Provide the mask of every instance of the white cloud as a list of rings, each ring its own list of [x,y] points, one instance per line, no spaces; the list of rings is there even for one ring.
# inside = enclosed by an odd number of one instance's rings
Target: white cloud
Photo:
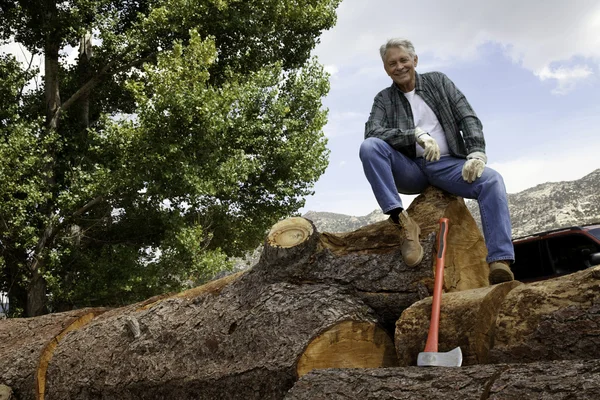
[[[400,5],[396,0],[345,0],[339,7],[338,25],[333,29],[324,33],[316,52],[324,62],[338,65],[341,71],[345,64],[358,65],[379,63],[378,47],[389,38],[399,36],[408,37],[414,42],[418,53],[438,64],[450,63],[458,64],[478,59],[482,44],[494,43],[500,46],[506,55],[524,68],[534,73],[557,63],[555,69],[576,58],[597,64],[600,60],[600,3],[596,0],[578,0],[569,2],[561,0],[495,0],[491,1],[469,0],[422,0],[418,2],[404,2]],[[585,78],[576,80],[557,80],[557,92],[566,91],[573,83]]]
[[[544,67],[535,73],[542,81],[550,79],[557,81],[557,86],[552,92],[556,94],[565,94],[571,90],[575,86],[577,82],[581,81],[593,74],[592,70],[587,66],[583,66],[570,67],[560,67],[553,69],[547,66]]]
[[[332,77],[333,77],[338,74],[339,70],[339,69],[336,65],[330,64],[329,65],[325,65],[324,68],[325,72],[329,73],[331,76]]]

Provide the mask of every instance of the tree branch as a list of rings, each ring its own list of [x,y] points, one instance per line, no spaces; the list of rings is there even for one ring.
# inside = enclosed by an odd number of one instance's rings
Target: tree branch
[[[73,219],[83,214],[104,200],[104,196],[98,196],[87,203],[82,207],[75,211],[72,215],[56,225],[50,225],[45,229],[43,234],[38,241],[32,260],[29,266],[30,271],[35,271],[39,263],[39,257],[49,241],[54,238],[61,228],[63,227]]]
[[[109,72],[109,70],[117,63],[114,61],[110,62],[103,67],[98,74],[93,77],[74,93],[70,98],[66,100],[56,112],[54,118],[58,118],[59,112],[65,111],[84,95],[89,92],[98,85],[104,76],[109,75],[113,75],[139,65],[151,59],[156,53],[151,53],[148,57],[142,58],[131,62]]]

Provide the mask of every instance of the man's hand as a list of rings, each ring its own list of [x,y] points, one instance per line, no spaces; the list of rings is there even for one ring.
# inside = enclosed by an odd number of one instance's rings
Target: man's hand
[[[434,138],[432,138],[429,134],[417,126],[415,129],[415,137],[417,142],[424,150],[424,158],[428,161],[436,161],[440,159],[440,151],[439,146]]]
[[[485,153],[479,152],[473,152],[467,156],[467,160],[463,167],[462,171],[462,175],[463,179],[469,183],[473,183],[476,179],[480,178],[483,173],[487,160]]]

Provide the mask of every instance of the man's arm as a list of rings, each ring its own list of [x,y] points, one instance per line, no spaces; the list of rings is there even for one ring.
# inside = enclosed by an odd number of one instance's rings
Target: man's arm
[[[468,154],[476,152],[485,153],[485,142],[482,124],[471,106],[464,95],[447,76],[443,75],[443,84],[444,90],[450,101],[452,112],[462,134]]]
[[[415,145],[415,129],[410,129],[402,130],[398,128],[394,128],[390,127],[390,122],[388,118],[382,94],[380,92],[375,98],[369,118],[365,125],[365,131],[364,138],[366,139],[372,137],[382,139],[395,149],[399,150],[403,147]]]

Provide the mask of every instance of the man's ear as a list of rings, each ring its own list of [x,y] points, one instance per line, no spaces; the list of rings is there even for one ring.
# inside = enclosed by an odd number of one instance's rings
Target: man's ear
[[[416,54],[414,57],[414,63],[415,67],[417,66],[418,62],[418,57]]]

